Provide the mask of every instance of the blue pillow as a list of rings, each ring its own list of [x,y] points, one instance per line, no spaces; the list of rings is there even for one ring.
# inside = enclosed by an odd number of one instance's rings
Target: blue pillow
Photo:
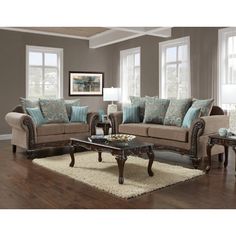
[[[140,110],[139,106],[128,105],[124,105],[126,106],[123,106],[123,123],[139,123],[140,121]]]
[[[201,108],[198,108],[190,107],[185,115],[182,125],[183,128],[190,128],[194,120],[195,120],[200,117],[201,112]]]
[[[87,122],[87,116],[88,110],[88,106],[82,106],[84,107],[78,106],[72,106],[71,120],[69,121],[74,122],[88,123]]]
[[[41,110],[39,109],[41,108],[37,108],[38,107],[34,108],[26,108],[26,109],[28,113],[32,118],[32,119],[36,126],[39,126],[45,123],[46,123],[46,121],[42,114]]]

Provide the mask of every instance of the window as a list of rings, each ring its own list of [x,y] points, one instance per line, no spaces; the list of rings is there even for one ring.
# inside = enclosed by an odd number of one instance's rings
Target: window
[[[227,28],[219,30],[219,69],[218,92],[218,102],[220,106],[224,109],[229,110],[235,109],[236,107],[236,28]]]
[[[58,98],[63,97],[62,87],[63,83],[63,72],[62,68],[63,62],[63,49],[56,48],[52,48],[33,46],[26,46],[26,98]]]
[[[129,102],[129,96],[140,96],[140,47],[136,48],[134,48],[126,50],[122,50],[120,53],[120,78],[122,93],[122,102],[124,103]]]
[[[160,70],[159,79],[159,96],[162,98],[187,98],[191,96],[190,70],[190,48],[189,37],[185,37],[177,39],[174,40],[166,41],[159,43],[159,66]]]

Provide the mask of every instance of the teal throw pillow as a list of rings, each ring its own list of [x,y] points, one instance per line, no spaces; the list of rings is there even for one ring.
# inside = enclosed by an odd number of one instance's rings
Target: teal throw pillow
[[[39,99],[40,106],[44,117],[45,117],[48,123],[68,123],[69,121],[67,113],[65,104],[64,99]]]
[[[45,123],[46,123],[46,121],[42,114],[41,110],[38,108],[26,108],[27,112],[32,118],[33,121],[36,126],[40,126]]]
[[[39,105],[39,99],[28,99],[20,97],[20,103],[24,112],[24,113],[28,113],[29,114],[27,111],[27,108],[40,108]]]
[[[192,102],[192,99],[170,99],[170,103],[167,110],[164,121],[164,125],[175,126],[181,127],[184,117]]]
[[[213,104],[214,100],[214,99],[197,100],[196,100],[194,98],[192,105],[193,108],[201,108],[201,116],[209,116],[212,109]]]
[[[65,100],[65,103],[67,114],[70,120],[72,111],[72,106],[79,106],[80,104],[80,99],[74,99],[70,100]]]
[[[88,106],[82,106],[84,107],[78,106],[72,106],[72,110],[71,119],[70,121],[72,122],[76,122],[87,123],[87,122]]]
[[[184,128],[190,128],[194,120],[198,119],[200,117],[201,109],[202,108],[196,108],[190,107],[187,112],[184,118],[182,126]]]
[[[134,106],[132,105],[128,104],[123,106],[123,123],[138,123],[140,122],[140,118],[139,113],[140,109],[139,106]]]
[[[163,124],[164,122],[165,115],[170,101],[167,99],[161,99],[153,97],[148,99],[145,104],[145,113],[143,123],[150,123]]]

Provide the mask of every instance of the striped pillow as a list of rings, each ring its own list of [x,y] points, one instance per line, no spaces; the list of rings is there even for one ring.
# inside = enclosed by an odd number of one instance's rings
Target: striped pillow
[[[74,122],[88,123],[87,122],[87,116],[88,110],[88,106],[82,106],[84,107],[78,106],[72,106],[71,120],[69,121]]]
[[[132,105],[128,104],[123,107],[123,123],[139,123],[140,121],[140,115],[139,117],[140,110],[139,106],[134,106]]]
[[[28,113],[32,118],[32,119],[36,126],[40,126],[45,123],[46,123],[46,121],[42,114],[42,113],[40,109],[36,107],[37,108],[26,108],[26,109]]]

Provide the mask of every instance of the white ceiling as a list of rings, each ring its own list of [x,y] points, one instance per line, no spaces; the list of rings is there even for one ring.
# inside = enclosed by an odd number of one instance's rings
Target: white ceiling
[[[171,37],[171,27],[105,27],[47,27],[20,27],[16,28],[10,27],[12,28],[0,28],[2,29],[16,31],[32,33],[38,34],[51,35],[63,37],[76,38],[87,40],[89,41],[89,48],[97,48],[113,44],[115,43],[142,36],[147,35],[159,37]]]

